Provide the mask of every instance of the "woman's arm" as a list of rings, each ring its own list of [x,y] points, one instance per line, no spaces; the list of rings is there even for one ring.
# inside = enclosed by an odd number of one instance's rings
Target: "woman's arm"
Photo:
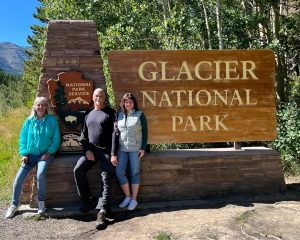
[[[141,149],[144,150],[146,149],[146,147],[148,140],[148,133],[147,120],[144,113],[142,113],[140,117],[142,128],[142,140]]]

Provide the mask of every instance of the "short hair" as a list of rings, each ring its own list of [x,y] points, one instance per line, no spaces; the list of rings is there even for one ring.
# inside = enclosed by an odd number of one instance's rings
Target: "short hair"
[[[104,94],[104,95],[106,98],[104,89],[100,88],[96,88],[93,93],[93,97],[96,92],[97,91],[98,91]]]
[[[130,99],[132,100],[134,104],[133,109],[136,111],[140,110],[138,108],[138,107],[136,99],[133,95],[132,93],[126,93],[126,95],[125,93],[121,99],[120,104],[120,110],[124,112],[126,112],[125,103],[126,100]]]

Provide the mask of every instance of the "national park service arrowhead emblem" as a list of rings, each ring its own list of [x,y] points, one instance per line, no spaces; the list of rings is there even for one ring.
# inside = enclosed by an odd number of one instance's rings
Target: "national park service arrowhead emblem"
[[[50,98],[51,103],[54,110],[57,114],[62,122],[68,129],[72,130],[76,128],[83,120],[85,113],[88,109],[92,101],[93,87],[93,81],[83,80],[81,72],[63,72],[56,75],[59,77],[56,80],[50,79],[47,81]]]

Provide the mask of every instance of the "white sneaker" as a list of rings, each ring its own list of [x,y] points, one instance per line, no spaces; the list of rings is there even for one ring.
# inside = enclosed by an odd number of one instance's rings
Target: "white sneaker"
[[[12,218],[15,214],[18,209],[18,206],[12,205],[11,206],[7,211],[5,217],[8,218]]]
[[[131,200],[131,198],[125,197],[122,202],[122,203],[119,204],[120,209],[121,208],[124,208],[128,206]]]
[[[45,201],[39,201],[38,214],[41,214],[45,213],[46,210],[45,205]]]
[[[132,211],[133,210],[135,209],[138,204],[136,200],[132,199],[131,200],[127,208],[127,209]]]

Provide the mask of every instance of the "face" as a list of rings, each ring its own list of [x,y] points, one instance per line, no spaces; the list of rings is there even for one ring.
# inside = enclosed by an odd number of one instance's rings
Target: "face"
[[[38,117],[43,117],[45,115],[47,108],[47,104],[43,103],[37,103],[35,107]]]
[[[103,91],[97,90],[96,90],[93,95],[93,99],[95,106],[100,106],[104,105],[105,99],[105,95]]]
[[[127,99],[126,101],[125,99],[124,106],[127,111],[128,112],[134,108],[134,103],[132,99]]]

